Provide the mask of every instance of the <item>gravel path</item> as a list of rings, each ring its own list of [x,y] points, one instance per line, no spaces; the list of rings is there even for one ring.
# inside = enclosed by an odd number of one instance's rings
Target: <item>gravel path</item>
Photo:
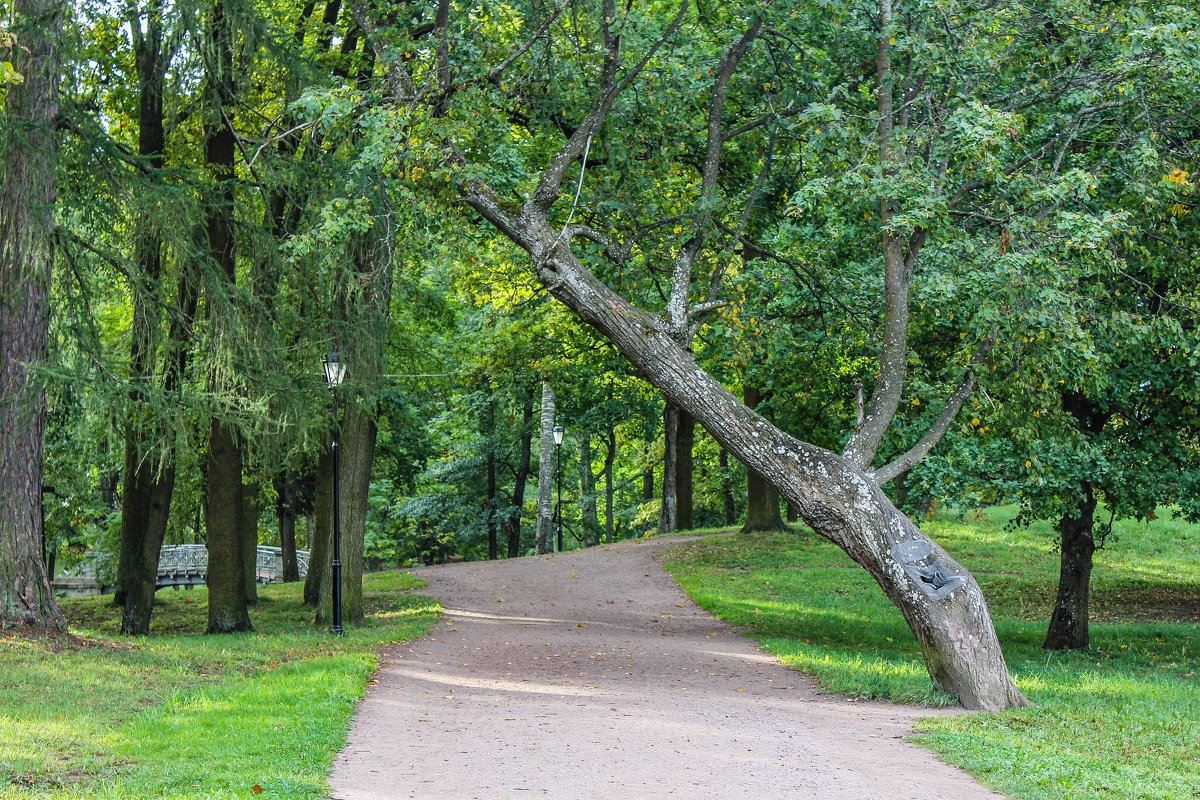
[[[782,666],[733,629],[694,605],[658,565],[655,554],[681,538],[628,542],[561,555],[445,565],[413,570],[429,584],[419,591],[442,601],[447,615],[433,634],[390,649],[353,722],[348,745],[336,759],[330,794],[335,800],[544,798],[597,800],[674,797],[702,800],[749,798],[900,800],[1000,798],[928,752],[902,741],[917,717],[938,712],[817,695],[809,678]]]

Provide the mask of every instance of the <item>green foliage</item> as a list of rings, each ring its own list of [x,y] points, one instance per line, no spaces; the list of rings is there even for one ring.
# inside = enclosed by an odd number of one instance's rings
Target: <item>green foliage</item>
[[[916,740],[1012,798],[1188,797],[1195,787],[1200,707],[1193,684],[1200,664],[1195,598],[1200,586],[1200,529],[1176,520],[1116,524],[1124,546],[1100,553],[1093,591],[1093,650],[1047,654],[1040,646],[1058,572],[1043,529],[1014,529],[1007,524],[1015,509],[990,509],[969,522],[944,513],[923,522],[928,532],[973,571],[980,582],[1018,688],[1040,707],[1028,710],[932,718],[922,723]],[[826,690],[862,699],[883,698],[940,706],[953,700],[935,692],[921,662],[918,647],[899,612],[880,595],[868,577],[831,544],[806,531],[764,535],[716,537],[673,550],[666,564],[696,602],[731,623],[745,625],[762,646],[788,664],[814,675]]]
[[[367,684],[381,646],[423,634],[432,627],[438,608],[431,600],[403,593],[420,585],[412,576],[392,573],[369,576],[364,585],[368,609],[366,623],[339,637],[313,630],[297,584],[261,587],[255,615],[256,635],[205,636],[205,590],[159,593],[154,625],[166,634],[134,643],[117,636],[121,614],[105,597],[65,602],[63,608],[78,639],[0,638],[0,661],[11,680],[0,685],[0,699],[6,711],[0,723],[0,798],[160,796],[178,798],[242,797],[317,798],[325,795],[327,773],[348,729],[350,717]]]

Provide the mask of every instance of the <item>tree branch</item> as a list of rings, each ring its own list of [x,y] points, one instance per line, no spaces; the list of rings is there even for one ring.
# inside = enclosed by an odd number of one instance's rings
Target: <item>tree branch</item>
[[[722,54],[714,80],[708,114],[706,150],[702,172],[701,189],[697,204],[697,216],[693,223],[692,234],[680,249],[674,263],[671,291],[666,310],[666,320],[678,342],[686,346],[691,343],[682,340],[689,337],[689,308],[692,269],[704,242],[705,230],[712,218],[711,201],[716,189],[721,160],[721,151],[724,141],[722,120],[728,84],[745,52],[761,30],[762,18],[756,18],[738,40],[729,46]]]
[[[988,337],[981,342],[962,377],[958,387],[948,400],[942,411],[928,430],[909,451],[871,473],[880,486],[907,472],[918,463],[932,450],[948,431],[953,421],[973,392],[976,381],[975,377],[976,373],[986,360],[998,337],[998,330],[994,329]]]

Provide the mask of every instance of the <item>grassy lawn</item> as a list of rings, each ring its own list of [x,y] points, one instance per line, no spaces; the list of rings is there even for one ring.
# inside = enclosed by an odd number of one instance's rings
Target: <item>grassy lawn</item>
[[[152,627],[157,633],[141,640],[118,635],[119,615],[108,597],[68,601],[62,605],[78,641],[13,638],[0,632],[0,798],[58,797],[149,798],[324,798],[327,774],[346,734],[354,706],[364,691],[382,645],[414,638],[430,629],[439,611],[435,601],[402,593],[422,584],[408,574],[386,573],[365,577],[369,619],[340,638],[313,626],[301,599],[302,583],[259,588],[260,601],[251,611],[256,633],[205,637],[207,592],[161,590]]]
[[[1115,526],[1118,538],[1097,554],[1092,584],[1092,651],[1050,654],[1040,648],[1053,603],[1058,566],[1050,525],[1005,532],[1012,510],[1000,508],[963,520],[949,513],[922,521],[922,527],[974,572],[986,595],[1009,666],[1022,690],[1039,708],[998,714],[955,715],[922,722],[917,740],[1012,798],[1055,800],[1078,798],[1200,799],[1200,528],[1167,520]],[[953,700],[933,690],[908,627],[867,575],[834,546],[806,530],[792,533],[715,537],[682,546],[667,556],[667,566],[698,604],[734,624],[747,626],[749,634],[786,663],[814,675],[827,690],[861,698],[889,698],[911,703],[943,705]]]

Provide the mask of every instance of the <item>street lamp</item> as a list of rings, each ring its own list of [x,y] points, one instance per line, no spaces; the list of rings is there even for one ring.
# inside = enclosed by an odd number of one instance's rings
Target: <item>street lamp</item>
[[[333,466],[333,504],[332,521],[333,533],[332,578],[333,634],[342,634],[342,590],[340,548],[340,475],[339,452],[340,427],[338,413],[338,401],[337,390],[344,378],[346,367],[345,362],[341,361],[337,350],[324,356],[322,360],[328,387],[333,399],[333,433],[332,444]]]
[[[562,510],[561,502],[562,490],[562,478],[561,449],[564,433],[564,427],[555,425],[553,429],[554,442],[556,446],[557,464],[557,493],[558,497],[557,504],[557,544],[559,553],[563,551]]]

